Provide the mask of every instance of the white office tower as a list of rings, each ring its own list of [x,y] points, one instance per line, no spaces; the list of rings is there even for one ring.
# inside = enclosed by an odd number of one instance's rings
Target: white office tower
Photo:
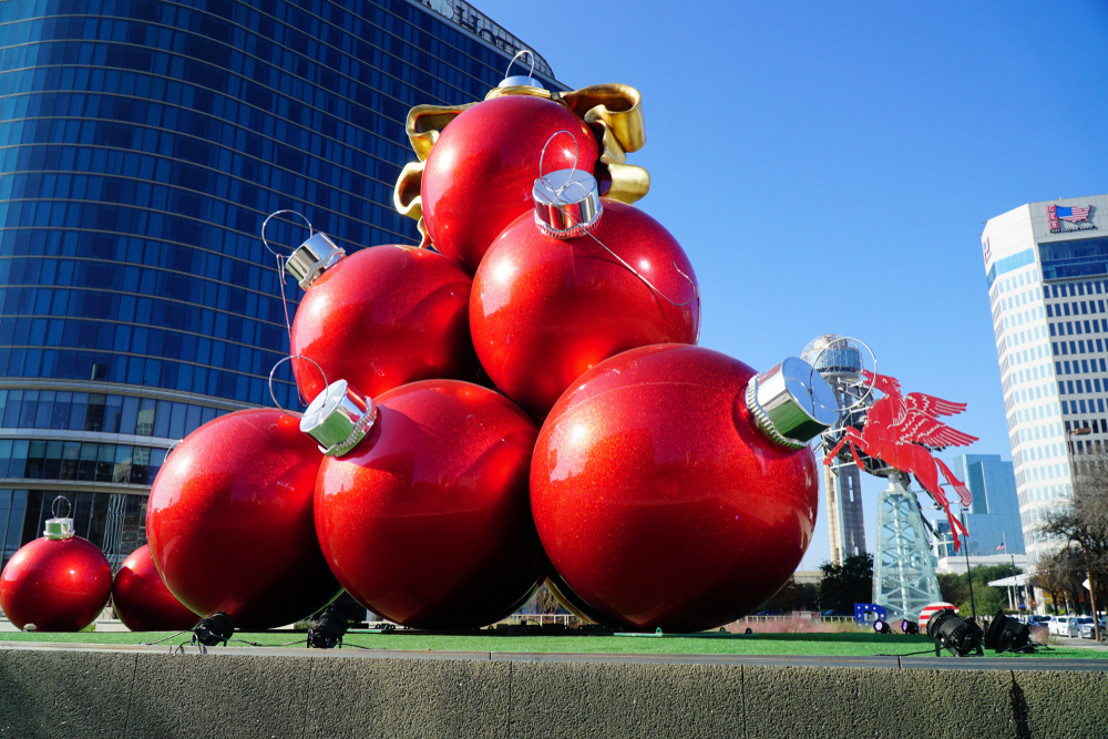
[[[1108,366],[1108,309],[1108,215],[1108,194],[1027,204],[988,220],[981,238],[1023,532],[1031,565],[1051,545],[1038,533],[1048,511],[1066,506],[1072,497],[1072,459],[1099,448],[1108,436]]]

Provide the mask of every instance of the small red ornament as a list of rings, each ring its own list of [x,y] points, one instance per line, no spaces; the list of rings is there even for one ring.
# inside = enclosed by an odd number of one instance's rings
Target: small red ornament
[[[309,358],[312,362],[292,361],[298,387],[309,402],[325,387],[324,378],[346,379],[373,396],[404,383],[431,378],[476,379],[477,367],[468,327],[468,305],[471,287],[471,277],[445,257],[429,250],[388,244],[360,250],[348,256],[323,233],[316,233],[293,253],[286,267],[307,291],[297,309],[291,328],[291,354]]]
[[[340,582],[355,599],[377,614],[403,625],[418,628],[473,628],[497,621],[524,604],[543,577],[546,562],[532,521],[528,497],[528,469],[537,430],[533,421],[502,395],[474,384],[447,380],[431,380],[405,385],[381,395],[376,402],[362,398],[341,380],[332,384],[307,410],[302,427],[330,449],[321,466],[316,488],[316,527],[323,552]]]
[[[605,361],[581,377],[553,408],[537,440],[531,471],[532,506],[539,535],[556,571],[577,598],[608,621],[641,630],[694,631],[717,627],[750,612],[774,594],[791,576],[809,543],[816,519],[818,484],[814,455],[803,443],[834,421],[834,397],[825,381],[801,360],[792,358],[752,381],[756,373],[743,363],[708,349],[684,345],[658,345],[631,350]]]
[[[60,632],[77,632],[92,623],[106,606],[111,590],[111,569],[103,552],[90,541],[74,534],[72,518],[60,518],[47,519],[44,536],[27,543],[16,552],[0,574],[0,606],[9,620],[20,630],[32,626],[37,631]]]
[[[341,590],[323,559],[315,536],[313,514],[314,481],[322,457],[314,443],[300,432],[297,419],[277,409],[240,410],[214,419],[189,435],[171,452],[152,486],[147,513],[147,533],[154,563],[171,593],[192,611],[207,617],[217,611],[226,612],[238,628],[260,629],[282,626],[314,613],[335,598]]]
[[[656,343],[696,343],[699,320],[699,296],[693,268],[678,242],[653,218],[630,205],[597,197],[595,180],[585,172],[569,170],[550,175],[573,181],[554,188],[584,208],[566,222],[564,210],[553,209],[541,191],[545,181],[535,183],[536,207],[507,227],[489,249],[476,274],[470,305],[470,324],[476,353],[487,374],[501,391],[540,420],[575,379],[602,360],[629,349]]]
[[[177,600],[164,584],[154,565],[149,545],[143,545],[126,558],[115,576],[112,588],[112,602],[115,613],[125,626],[132,631],[191,630],[201,618]]]
[[[583,120],[559,103],[539,97],[513,94],[488,99],[464,110],[446,125],[429,153],[422,177],[421,194],[423,220],[435,248],[473,274],[491,243],[510,222],[532,208],[531,190],[542,165],[547,171],[573,167],[591,170],[600,156],[596,138]],[[550,138],[560,131],[567,134]]]

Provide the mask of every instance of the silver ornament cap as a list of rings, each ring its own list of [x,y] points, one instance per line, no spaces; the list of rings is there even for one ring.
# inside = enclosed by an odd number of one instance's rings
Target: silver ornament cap
[[[43,535],[46,539],[55,540],[63,540],[75,537],[74,522],[72,518],[52,518],[46,520],[44,528]]]
[[[300,421],[300,430],[316,440],[321,451],[328,456],[340,457],[352,450],[366,435],[377,417],[377,409],[370,398],[362,396],[350,387],[346,380],[341,379],[332,383],[312,401]]]
[[[796,357],[789,357],[771,369],[752,377],[747,385],[745,401],[760,430],[771,440],[782,446],[799,449],[836,422],[838,415],[838,406],[833,390],[827,382],[808,362]]]
[[[596,180],[591,173],[576,169],[561,169],[545,175],[536,180],[533,188],[534,216],[536,225],[544,234],[563,239],[573,238],[583,235],[595,227],[604,211]]]
[[[304,241],[288,258],[285,265],[286,271],[296,279],[301,288],[306,290],[326,269],[332,266],[347,253],[326,234],[322,232],[317,232]]]
[[[512,75],[506,77],[498,83],[497,87],[501,89],[515,87],[533,87],[541,90],[545,90],[544,85],[538,80],[528,75]]]

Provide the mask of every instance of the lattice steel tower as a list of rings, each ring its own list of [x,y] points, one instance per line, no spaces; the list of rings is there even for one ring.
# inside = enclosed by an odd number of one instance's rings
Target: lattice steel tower
[[[906,618],[915,621],[924,606],[941,599],[935,569],[935,563],[916,491],[909,490],[910,476],[859,450],[858,457],[866,473],[888,478],[890,486],[878,496],[878,540],[874,558],[873,602],[884,607],[889,621]],[[846,428],[863,429],[868,411],[877,400],[871,389],[862,379],[864,345],[854,340],[825,334],[810,342],[803,356],[836,390],[843,412],[838,423],[822,436],[822,443],[825,460],[843,438]],[[825,469],[833,558],[838,536],[840,557],[852,554],[844,548],[845,534],[854,523],[845,519],[856,510],[857,542],[864,543],[860,489],[860,472],[850,447],[844,445]],[[853,494],[849,502],[844,492],[848,483]],[[844,485],[848,474],[854,478]]]

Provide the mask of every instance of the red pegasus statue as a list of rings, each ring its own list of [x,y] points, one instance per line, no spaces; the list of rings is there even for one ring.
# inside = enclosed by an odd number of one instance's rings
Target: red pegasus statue
[[[963,506],[969,506],[972,500],[970,491],[933,452],[947,447],[972,444],[978,438],[952,428],[937,418],[942,415],[952,415],[965,411],[966,405],[919,393],[902,394],[898,379],[862,370],[863,378],[883,395],[868,408],[862,430],[846,426],[843,437],[825,458],[824,465],[830,465],[844,444],[848,445],[858,468],[864,469],[859,452],[874,458],[899,471],[913,475],[944,511],[951,527],[956,553],[960,547],[959,533],[967,535],[962,523],[951,514],[949,502],[939,482],[940,473],[958,494]]]

